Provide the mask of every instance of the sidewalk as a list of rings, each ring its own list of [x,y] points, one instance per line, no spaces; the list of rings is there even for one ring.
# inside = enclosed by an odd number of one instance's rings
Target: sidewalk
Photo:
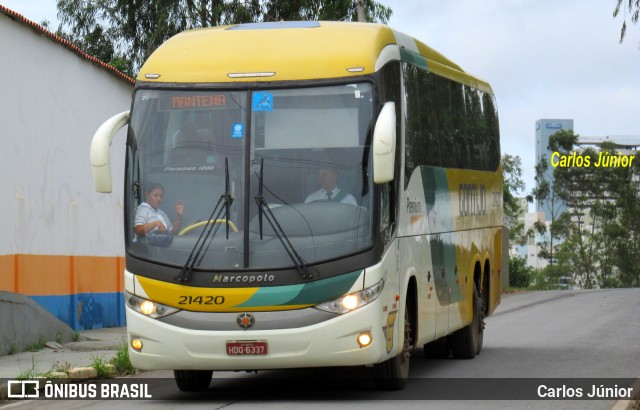
[[[126,327],[119,328],[106,328],[81,332],[79,341],[66,343],[58,348],[47,347],[37,352],[23,352],[11,355],[0,356],[0,379],[15,379],[19,376],[31,376],[61,369],[67,371],[71,370],[70,374],[76,374],[78,378],[90,378],[86,373],[72,371],[85,367],[90,367],[96,356],[106,362],[115,357],[117,351],[126,341]],[[54,341],[52,346],[56,345]]]

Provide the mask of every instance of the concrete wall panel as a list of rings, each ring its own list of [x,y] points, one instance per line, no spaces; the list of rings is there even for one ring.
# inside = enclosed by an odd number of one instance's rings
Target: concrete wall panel
[[[2,41],[0,76],[4,81],[0,103],[0,198],[0,214],[3,218],[3,228],[0,232],[0,289],[32,296],[69,325],[84,328],[106,323],[121,326],[124,322],[121,300],[124,248],[123,213],[124,146],[126,134],[123,129],[112,143],[113,194],[95,193],[92,183],[89,156],[91,138],[101,123],[113,115],[130,108],[132,85],[103,67],[78,54],[19,19],[0,12],[0,37]],[[114,310],[116,312],[101,316],[94,312]]]

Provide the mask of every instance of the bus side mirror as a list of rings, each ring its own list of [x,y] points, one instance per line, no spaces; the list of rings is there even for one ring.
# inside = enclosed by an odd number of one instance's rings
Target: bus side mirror
[[[128,123],[130,114],[128,110],[112,117],[103,123],[98,129],[93,137],[90,150],[90,159],[94,184],[96,192],[108,193],[112,192],[111,162],[110,151],[110,146],[114,135],[123,127]]]
[[[373,175],[374,183],[379,184],[390,182],[394,179],[394,168],[396,144],[396,114],[394,102],[388,102],[384,104],[376,123],[373,135]]]

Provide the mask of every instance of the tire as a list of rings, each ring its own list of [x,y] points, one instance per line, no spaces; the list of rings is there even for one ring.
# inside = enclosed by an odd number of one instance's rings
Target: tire
[[[174,370],[174,375],[177,386],[181,391],[188,392],[194,392],[207,390],[211,381],[213,371],[209,370]]]
[[[483,338],[483,331],[484,323],[482,311],[482,302],[479,296],[477,288],[474,285],[473,292],[472,308],[473,314],[472,322],[465,327],[453,333],[450,337],[451,350],[454,357],[461,359],[472,359],[479,353],[482,348]]]
[[[478,332],[479,332],[478,337],[476,355],[478,355],[481,353],[483,346],[483,340],[485,324],[485,316],[486,318],[485,311],[485,299],[479,297],[478,300],[480,308],[479,311],[479,320],[480,320]]]
[[[428,343],[423,346],[425,357],[431,359],[446,359],[449,357],[450,349],[448,341],[446,335],[434,341]]]
[[[404,324],[404,341],[402,351],[396,356],[381,363],[374,366],[373,371],[374,380],[377,388],[384,390],[402,390],[405,386],[408,378],[411,352],[412,346],[411,325],[408,307],[405,307]]]
[[[480,337],[478,347],[476,354],[478,355],[482,351],[483,343],[483,337],[485,325],[484,319],[486,318],[489,307],[489,297],[490,299],[489,290],[489,277],[490,273],[489,266],[486,266],[484,278],[483,288],[481,298],[481,314],[482,312],[481,320]]]

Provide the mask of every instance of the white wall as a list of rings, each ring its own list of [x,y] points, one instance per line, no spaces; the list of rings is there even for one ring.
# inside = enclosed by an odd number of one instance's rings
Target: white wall
[[[112,145],[114,192],[110,194],[97,194],[93,188],[89,159],[90,142],[94,132],[102,122],[112,115],[129,109],[131,99],[132,85],[34,30],[0,12],[0,76],[2,83],[0,94],[0,224],[0,255],[21,254],[118,256],[124,255],[123,236],[123,180],[125,132],[121,130]]]

